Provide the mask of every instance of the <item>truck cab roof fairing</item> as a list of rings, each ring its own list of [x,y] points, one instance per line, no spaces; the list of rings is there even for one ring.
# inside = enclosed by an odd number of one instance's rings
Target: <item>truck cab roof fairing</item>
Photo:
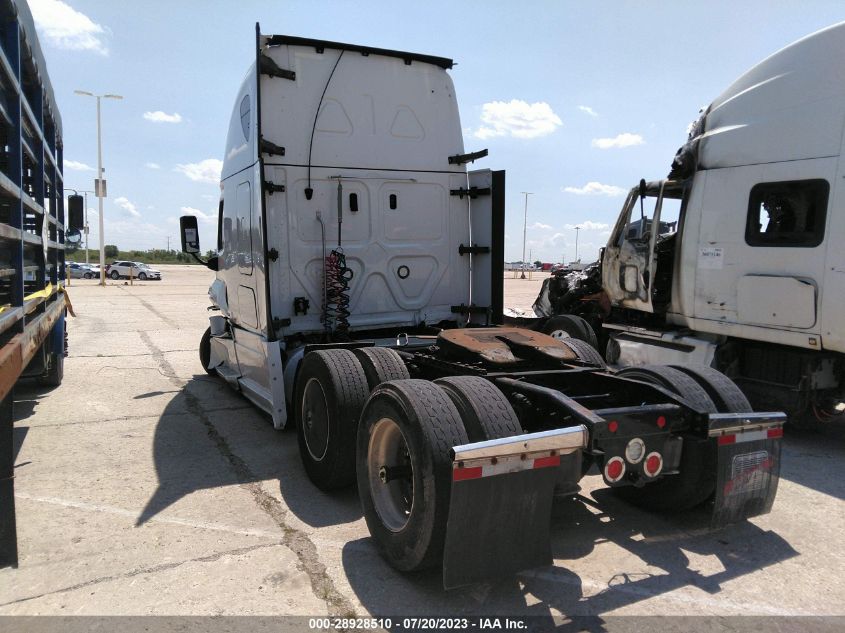
[[[358,52],[365,56],[371,55],[379,55],[403,59],[407,63],[418,61],[432,64],[445,69],[451,69],[454,64],[453,60],[447,58],[415,53],[336,42],[306,38],[283,35],[267,35],[264,40],[268,46],[288,45],[313,47],[319,52],[325,49],[343,50],[353,52]]]
[[[713,101],[708,114],[699,152],[699,168],[708,169],[839,155],[845,115],[845,38],[845,21],[809,35],[787,46],[754,66],[735,81]]]

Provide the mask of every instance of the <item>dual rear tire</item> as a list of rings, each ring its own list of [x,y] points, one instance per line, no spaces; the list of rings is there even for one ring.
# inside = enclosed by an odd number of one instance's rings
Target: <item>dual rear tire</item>
[[[319,489],[327,491],[345,487],[356,481],[365,520],[379,550],[390,564],[401,571],[420,570],[441,564],[451,492],[452,462],[449,449],[460,444],[521,434],[522,430],[517,417],[503,393],[485,379],[467,376],[444,378],[434,382],[410,378],[403,361],[395,351],[384,348],[363,348],[352,351],[344,349],[320,350],[305,355],[300,366],[295,389],[295,407],[300,454],[308,477]]]

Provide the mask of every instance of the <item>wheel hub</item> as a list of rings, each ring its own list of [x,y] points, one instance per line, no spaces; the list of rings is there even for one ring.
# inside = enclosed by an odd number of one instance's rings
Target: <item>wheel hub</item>
[[[390,531],[399,532],[406,526],[413,510],[414,494],[413,467],[407,442],[402,431],[394,420],[384,417],[373,426],[368,449],[368,480],[375,509],[385,527]]]
[[[303,434],[307,449],[314,460],[321,461],[325,456],[328,449],[330,429],[329,424],[329,416],[327,400],[321,384],[317,379],[311,378],[306,385],[303,396],[300,420],[304,423]]]

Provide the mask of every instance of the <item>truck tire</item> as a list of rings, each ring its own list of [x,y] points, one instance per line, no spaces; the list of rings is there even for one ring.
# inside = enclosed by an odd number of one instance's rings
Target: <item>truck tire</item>
[[[355,441],[359,417],[369,392],[364,371],[353,353],[345,349],[331,349],[311,352],[305,355],[301,362],[295,384],[295,415],[300,455],[308,477],[321,490],[330,491],[351,485],[355,479]]]
[[[377,388],[367,402],[362,414],[357,440],[357,474],[359,495],[366,523],[381,554],[391,566],[403,571],[416,571],[440,564],[444,548],[452,479],[452,464],[449,453],[451,447],[467,443],[467,436],[458,411],[443,389],[429,381],[412,379],[386,382]],[[388,471],[401,468],[403,472]]]
[[[49,352],[46,360],[48,367],[46,372],[38,379],[38,383],[44,386],[52,388],[60,386],[63,380],[63,370],[65,354],[63,350],[56,352]]]
[[[366,376],[368,386],[371,391],[384,381],[410,379],[408,370],[399,354],[392,349],[381,347],[366,347],[352,350],[362,367]]]
[[[554,316],[548,319],[542,328],[542,332],[547,334],[555,338],[575,338],[586,342],[595,348],[599,347],[597,337],[592,328],[586,320],[576,315],[565,314]]]
[[[748,413],[753,412],[753,408],[745,395],[732,380],[722,373],[714,368],[702,365],[673,365],[672,367],[687,374],[699,383],[703,387],[715,404],[719,413]]]
[[[648,366],[626,367],[619,371],[617,375],[653,384],[664,388],[680,396],[689,402],[692,406],[707,412],[717,413],[717,407],[704,388],[693,378],[673,367],[656,365],[646,365]]]
[[[210,346],[211,332],[209,326],[204,333],[201,339],[199,347],[199,355],[200,361],[205,372],[210,375],[216,375],[216,371],[213,369],[209,369],[210,359]]]
[[[716,477],[716,446],[713,440],[685,434],[678,474],[667,476],[662,479],[639,488],[631,486],[616,487],[612,489],[617,496],[637,506],[651,511],[664,512],[676,512],[690,509],[706,501],[714,492]],[[625,367],[618,375],[661,386],[681,396],[691,404],[707,412],[717,412],[717,407],[704,389],[688,375],[674,368],[666,366]]]
[[[433,382],[444,390],[458,410],[470,442],[477,442],[514,436],[523,433],[519,420],[510,403],[502,392],[488,380],[475,376],[457,376],[437,379]]]
[[[582,362],[603,368],[607,367],[606,363],[597,349],[588,343],[582,340],[573,338],[562,340],[562,343],[569,347],[575,353],[577,358]]]

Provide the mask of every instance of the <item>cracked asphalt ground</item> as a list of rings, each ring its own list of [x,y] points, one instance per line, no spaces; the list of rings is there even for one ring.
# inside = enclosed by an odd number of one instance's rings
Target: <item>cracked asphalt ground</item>
[[[837,536],[845,520],[845,424],[817,433],[787,436],[780,493],[772,514],[716,533],[707,532],[703,515],[663,517],[636,511],[603,491],[597,474],[585,478],[581,497],[555,501],[551,539],[556,565],[505,579],[445,593],[436,572],[406,576],[393,571],[378,557],[362,519],[355,490],[325,496],[310,485],[301,468],[294,432],[275,432],[268,418],[220,381],[203,373],[196,348],[207,321],[207,287],[213,275],[200,267],[163,267],[165,281],[97,287],[95,283],[74,280],[69,292],[78,316],[69,322],[70,348],[62,387],[48,392],[29,385],[16,391],[16,491],[19,530],[20,568],[0,570],[0,614],[112,614],[487,615],[743,614],[772,615],[842,614],[845,609],[845,546]],[[529,307],[543,277],[528,281],[506,279],[506,304],[513,307]]]

